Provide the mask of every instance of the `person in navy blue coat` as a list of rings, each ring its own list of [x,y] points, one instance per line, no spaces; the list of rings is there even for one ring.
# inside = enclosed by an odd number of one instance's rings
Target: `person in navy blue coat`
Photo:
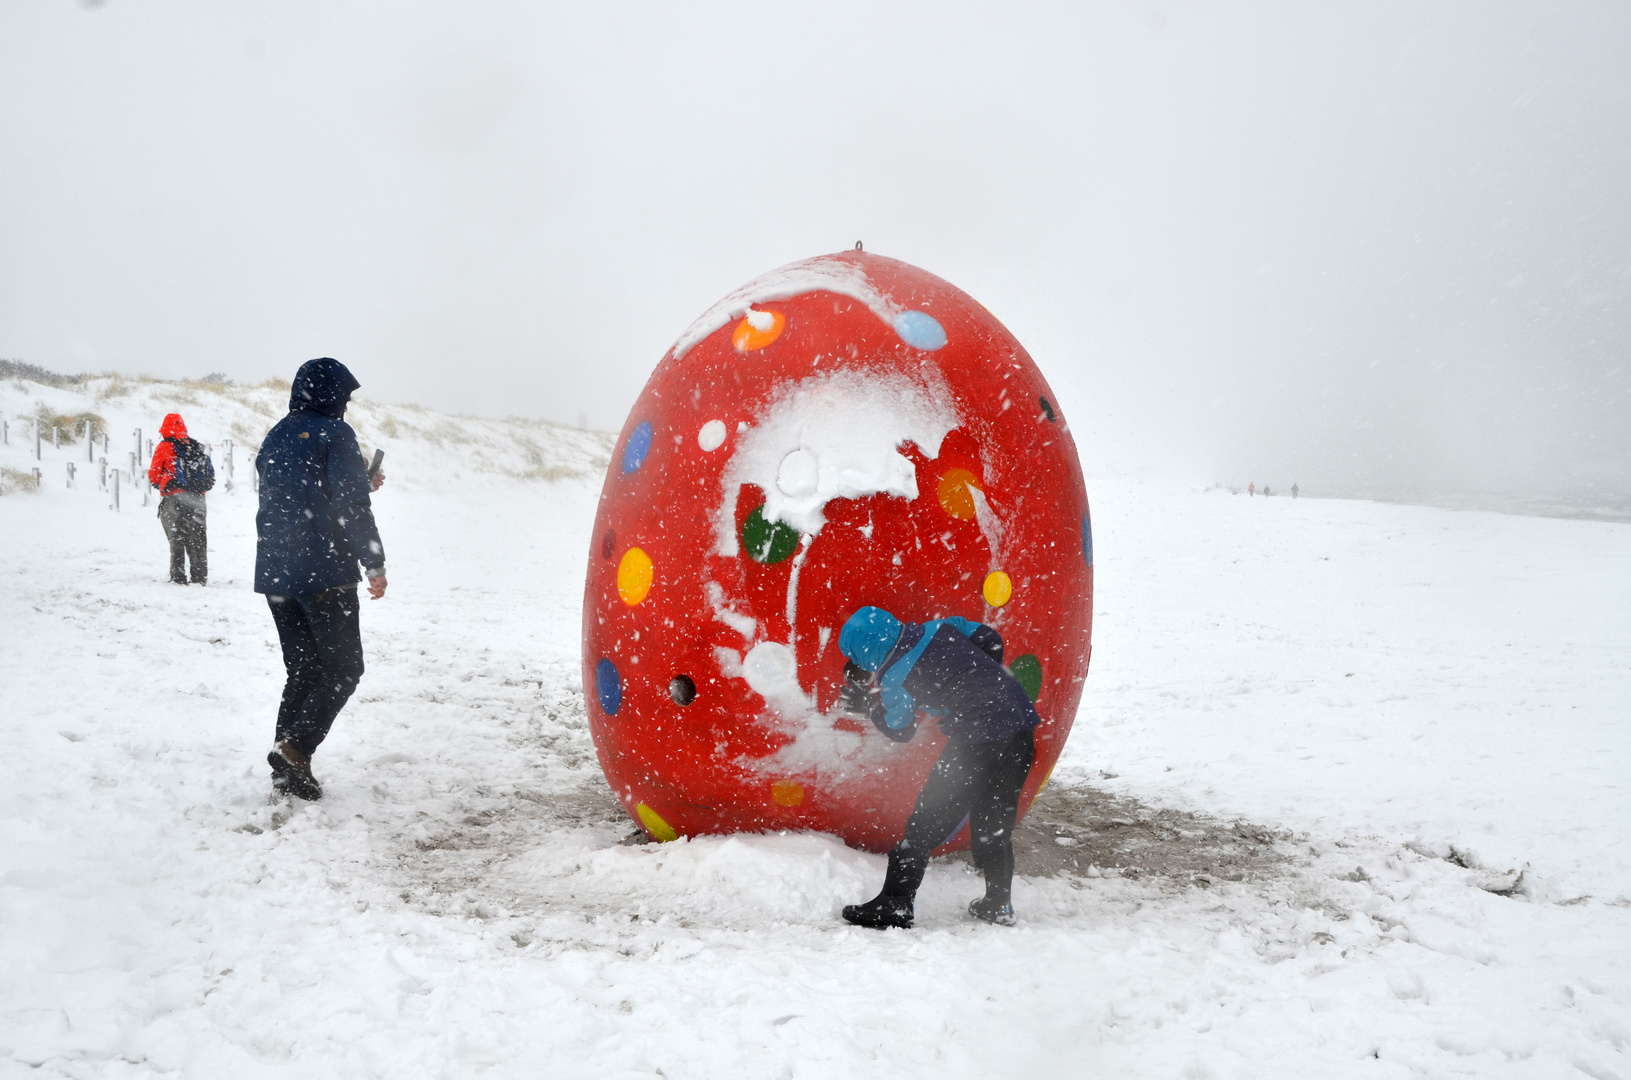
[[[920,793],[901,842],[891,851],[883,889],[871,902],[844,907],[843,918],[854,924],[874,928],[911,927],[916,896],[933,850],[954,836],[966,818],[970,827],[972,858],[985,877],[986,894],[969,905],[970,915],[991,922],[1012,926],[1013,833],[1016,823],[1019,796],[1034,759],[1034,729],[1040,719],[1022,684],[1004,667],[1002,635],[988,625],[954,617],[917,623],[903,622],[883,609],[867,606],[852,614],[840,632],[839,648],[849,661],[840,700],[846,711],[867,717],[888,737],[904,742],[913,736],[919,711],[935,718],[948,741]]]
[[[365,572],[371,597],[383,598],[387,585],[384,553],[372,512],[370,494],[384,482],[383,471],[369,474],[353,429],[342,419],[352,392],[361,385],[343,364],[329,357],[304,363],[292,383],[289,413],[267,434],[254,463],[260,478],[255,591],[266,595],[280,640],[287,676],[277,718],[273,749],[268,755],[275,790],[305,799],[319,799],[323,791],[312,773],[311,758],[356,687],[364,671],[358,604],[359,564]]]

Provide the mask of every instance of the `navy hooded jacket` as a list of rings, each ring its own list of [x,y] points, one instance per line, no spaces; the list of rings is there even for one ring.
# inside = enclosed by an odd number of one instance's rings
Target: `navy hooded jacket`
[[[268,432],[254,464],[260,476],[255,592],[276,595],[308,595],[359,582],[358,563],[370,570],[383,570],[384,552],[371,510],[369,478],[354,431],[342,418],[351,393],[360,385],[344,365],[328,357],[304,363],[292,383],[289,414]]]
[[[984,624],[954,617],[919,624],[902,622],[880,608],[866,607],[853,614],[840,633],[840,651],[863,669],[880,673],[881,690],[874,708],[874,723],[893,732],[908,731],[918,709],[936,716],[950,743],[976,745],[1005,740],[1035,727],[1041,721],[1025,689],[1003,665],[1003,642],[999,632]]]

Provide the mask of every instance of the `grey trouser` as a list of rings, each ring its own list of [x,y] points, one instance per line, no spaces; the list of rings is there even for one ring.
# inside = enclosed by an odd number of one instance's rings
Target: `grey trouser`
[[[182,491],[162,497],[158,509],[158,515],[170,547],[170,580],[184,583],[187,579],[185,563],[190,561],[192,583],[206,583],[208,573],[206,525],[206,504],[204,495]]]

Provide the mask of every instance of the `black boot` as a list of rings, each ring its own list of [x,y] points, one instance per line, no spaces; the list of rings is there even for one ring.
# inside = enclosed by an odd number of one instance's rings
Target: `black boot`
[[[844,907],[842,913],[844,919],[854,925],[875,929],[897,928],[910,929],[913,924],[913,896],[894,896],[884,893],[866,903]]]
[[[998,925],[1009,926],[1015,925],[1017,920],[1010,902],[986,896],[971,902],[968,909],[970,915],[981,920]]]
[[[844,919],[852,924],[876,929],[893,928],[909,929],[913,924],[915,894],[927,869],[927,860],[909,852],[904,842],[889,853],[886,878],[879,896],[864,904],[846,906],[842,913]]]
[[[304,800],[315,801],[322,798],[323,792],[311,770],[310,759],[290,742],[281,740],[268,755],[268,763],[272,767],[274,791],[280,794],[286,793]]]

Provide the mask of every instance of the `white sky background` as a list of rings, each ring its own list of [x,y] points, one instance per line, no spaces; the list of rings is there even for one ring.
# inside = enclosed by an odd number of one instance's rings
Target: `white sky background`
[[[0,354],[66,371],[120,369],[170,376],[286,377],[308,357],[333,354],[353,368],[369,396],[484,414],[526,414],[615,428],[669,343],[717,297],[773,265],[854,244],[924,266],[980,298],[1024,341],[1060,393],[1089,467],[1177,469],[1196,478],[1406,495],[1468,490],[1547,491],[1582,500],[1631,495],[1631,9],[1621,3],[1262,5],[558,5],[523,3],[36,3],[0,7]]]

